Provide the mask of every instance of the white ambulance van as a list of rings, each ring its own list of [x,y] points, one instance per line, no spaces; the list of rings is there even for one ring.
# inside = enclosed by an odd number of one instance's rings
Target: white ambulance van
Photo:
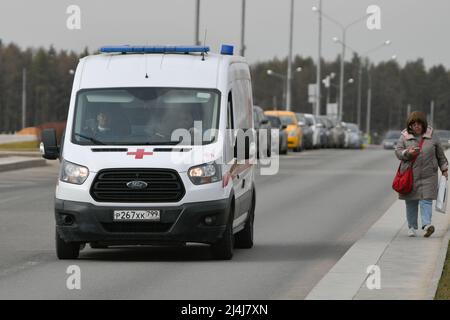
[[[60,159],[61,167],[55,195],[56,251],[59,259],[76,259],[87,243],[93,248],[129,245],[183,245],[187,243],[210,244],[213,259],[231,259],[235,248],[251,248],[253,244],[253,227],[255,208],[254,161],[254,141],[247,137],[242,148],[238,147],[236,131],[253,132],[252,92],[249,68],[243,57],[233,55],[233,47],[224,45],[220,54],[211,54],[208,47],[196,46],[132,46],[102,47],[99,54],[88,56],[80,60],[75,74],[65,133],[61,141],[57,141],[54,129],[45,130],[42,135],[41,151],[45,159]],[[180,129],[201,138],[189,140],[174,138],[174,132]]]

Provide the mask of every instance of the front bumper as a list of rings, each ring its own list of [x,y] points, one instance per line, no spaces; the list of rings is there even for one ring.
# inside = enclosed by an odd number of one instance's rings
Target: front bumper
[[[95,242],[114,245],[193,242],[214,244],[223,234],[229,215],[231,204],[231,198],[229,199],[184,204],[180,206],[164,207],[151,206],[147,207],[127,207],[119,206],[115,207],[97,206],[89,203],[69,201],[55,199],[55,209],[56,229],[61,238],[69,242]],[[145,210],[155,209],[160,210],[161,214],[160,222],[113,222],[113,210]],[[213,222],[207,226],[204,221],[206,216],[213,217]],[[66,222],[72,220],[70,224]]]

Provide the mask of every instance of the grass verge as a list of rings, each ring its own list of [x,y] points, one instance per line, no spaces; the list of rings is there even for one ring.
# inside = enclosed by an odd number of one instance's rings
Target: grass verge
[[[450,300],[450,242],[449,245],[446,258],[446,259],[443,270],[442,275],[440,280],[435,298],[435,300]]]
[[[38,151],[39,149],[39,142],[37,141],[23,141],[21,142],[14,142],[10,143],[0,144],[0,151]]]

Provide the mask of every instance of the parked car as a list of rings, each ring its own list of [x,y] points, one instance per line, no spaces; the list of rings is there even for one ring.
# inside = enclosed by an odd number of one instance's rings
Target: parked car
[[[282,124],[279,118],[275,116],[267,116],[268,119],[271,124],[272,132],[272,144],[276,141],[273,134],[277,134],[276,130],[272,130],[274,129],[278,129],[279,140],[278,146],[279,150],[279,154],[287,154],[288,152],[288,134],[286,130],[287,126]]]
[[[383,138],[382,144],[384,149],[395,149],[398,139],[400,138],[401,132],[397,130],[389,130],[386,134],[384,140]]]
[[[302,128],[303,136],[303,148],[306,149],[312,149],[313,147],[313,129],[311,128],[312,124],[311,120],[307,119],[303,113],[296,113],[296,114],[298,121],[299,126]]]
[[[289,111],[285,111],[273,110],[271,111],[265,111],[265,114],[275,116],[279,118],[282,124],[287,126],[286,131],[287,129],[288,135],[288,148],[293,150],[296,152],[300,152],[302,149],[302,141],[303,135],[301,127],[298,125],[298,121],[295,113]]]
[[[271,157],[271,125],[265,114],[263,109],[258,106],[254,106],[253,111],[254,127],[256,132],[257,148],[257,157],[260,158],[261,156],[266,157]],[[261,149],[261,143],[264,143],[265,145],[264,149]],[[260,144],[260,139],[264,139],[262,140]]]
[[[363,137],[362,133],[359,129],[358,125],[353,123],[345,123],[346,130],[346,134],[345,145],[346,148],[361,149],[363,145]]]
[[[331,131],[332,145],[332,147],[337,148],[344,148],[345,144],[345,138],[346,136],[345,131],[345,127],[342,122],[340,122],[336,119],[334,118],[330,118],[333,123],[333,127]]]
[[[450,148],[450,130],[436,130],[435,133],[439,138],[441,143],[442,147],[446,149]]]
[[[322,148],[326,148],[327,144],[327,129],[325,123],[322,118],[315,116],[317,120],[317,124],[315,125],[319,128],[320,136],[319,134],[320,140],[320,147]]]
[[[324,126],[325,132],[325,144],[324,144],[326,148],[332,148],[333,146],[333,141],[332,130],[334,126],[333,122],[326,116],[319,116],[319,118]]]
[[[323,130],[322,125],[314,115],[310,114],[304,114],[305,117],[308,122],[309,125],[313,132],[313,144],[312,142],[313,148],[320,148],[322,143],[322,136]]]

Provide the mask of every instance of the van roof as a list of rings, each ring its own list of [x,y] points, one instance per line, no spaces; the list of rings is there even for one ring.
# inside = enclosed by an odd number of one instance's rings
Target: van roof
[[[217,88],[220,80],[221,74],[227,75],[228,66],[233,63],[246,63],[244,57],[215,54],[206,54],[203,60],[201,54],[195,53],[184,54],[182,53],[153,53],[149,54],[139,53],[124,54],[118,53],[103,53],[100,54],[88,56],[80,60],[81,78],[79,85],[79,89],[89,88],[116,87],[138,87],[142,86],[161,87]]]

